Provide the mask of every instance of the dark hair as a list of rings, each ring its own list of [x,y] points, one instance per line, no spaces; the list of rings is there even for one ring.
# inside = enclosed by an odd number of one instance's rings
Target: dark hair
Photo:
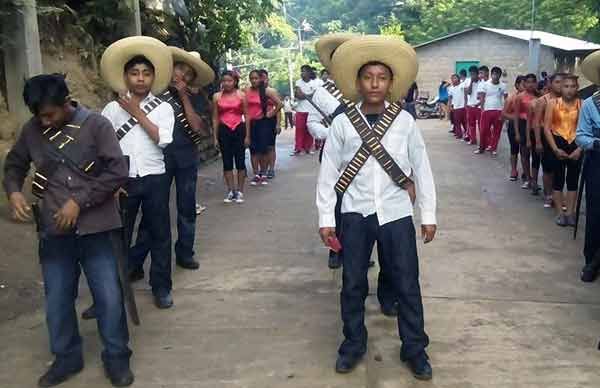
[[[473,65],[469,67],[469,73],[476,73],[480,70],[479,69],[477,66]]]
[[[237,89],[239,88],[239,77],[237,73],[231,70],[225,70],[221,75],[221,79],[225,77],[226,76],[232,77],[234,80],[234,88]]]
[[[457,77],[458,79],[459,75],[455,73],[451,75],[451,79],[453,77]]]
[[[47,105],[62,106],[68,101],[69,91],[65,81],[65,76],[61,74],[42,74],[31,78],[26,81],[24,86],[23,95],[24,102],[33,114],[37,115],[42,107]]]
[[[322,77],[324,73],[330,74],[329,73],[329,71],[325,68],[321,70],[320,74]]]
[[[526,79],[525,78],[523,75],[518,75],[515,80],[515,84],[513,85],[517,86]]]
[[[260,75],[260,71],[257,69],[253,69],[255,70],[250,71],[249,76],[250,76],[254,73],[256,73],[259,77]]]
[[[266,93],[266,86],[264,82],[260,81],[257,89],[258,89],[259,94],[260,98],[261,108],[263,115],[266,115],[268,106],[268,97]],[[251,75],[255,72],[259,77],[263,74],[269,75],[267,71],[263,69],[254,69],[248,74]]]
[[[502,74],[502,69],[496,66],[492,68],[491,71],[492,74],[497,74],[501,76]]]
[[[532,80],[537,82],[537,76],[535,74],[531,73],[528,74],[524,76],[525,81],[530,80]]]
[[[549,81],[552,82],[557,78],[564,78],[568,76],[568,73],[558,72],[553,74],[549,77]]]
[[[151,61],[144,56],[142,55],[137,55],[130,59],[124,66],[124,72],[127,72],[136,65],[141,64],[143,64],[147,66],[152,69],[153,73],[155,70],[154,66]]]
[[[489,72],[489,70],[488,66],[484,65],[480,66],[478,70],[480,71],[487,72],[485,73]]]
[[[564,80],[571,80],[577,83],[578,83],[579,78],[580,77],[574,74],[565,74],[564,76]]]
[[[258,72],[259,75],[263,75],[268,77],[269,75],[268,71],[265,69],[259,69]]]
[[[370,61],[360,67],[358,71],[357,76],[360,77],[360,76],[365,69],[366,67],[373,66],[382,66],[386,68],[390,73],[392,79],[394,78],[394,74],[391,68],[391,67],[384,63],[377,61]]]
[[[542,71],[541,74],[542,77],[546,77],[548,75],[546,71]]]
[[[467,74],[467,71],[465,69],[461,69],[459,73],[459,74],[465,76],[466,78]]]

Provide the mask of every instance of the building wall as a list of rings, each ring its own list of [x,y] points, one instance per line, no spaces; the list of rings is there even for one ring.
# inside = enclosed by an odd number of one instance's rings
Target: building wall
[[[507,83],[512,86],[517,75],[528,73],[529,46],[528,42],[481,30],[476,30],[430,44],[416,49],[419,62],[419,71],[417,79],[420,92],[429,92],[430,96],[435,96],[439,85],[442,79],[449,79],[450,75],[455,72],[456,61],[477,61],[490,67],[497,66],[508,71]],[[554,49],[541,45],[540,54],[540,71],[553,72],[555,67]]]

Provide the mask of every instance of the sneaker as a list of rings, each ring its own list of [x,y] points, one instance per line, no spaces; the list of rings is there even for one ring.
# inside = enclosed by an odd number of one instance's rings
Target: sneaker
[[[494,158],[495,157],[498,155],[498,152],[494,150],[492,152],[491,150],[491,154]]]
[[[522,189],[526,190],[530,189],[530,183],[528,182],[524,182],[521,187]]]
[[[290,155],[291,156],[296,156],[300,155],[301,152],[297,150],[295,150],[291,152]]]
[[[558,216],[557,216],[555,220],[555,221],[558,226],[565,227],[568,225],[568,220],[566,216],[567,215],[562,214]]]
[[[489,146],[484,150],[489,152],[493,151],[492,150],[491,146]]]
[[[518,180],[518,174],[513,174],[515,175],[510,175],[509,178],[510,181],[514,181],[513,182]]]
[[[472,153],[477,154],[482,154],[485,152],[479,149],[476,150]]]
[[[267,177],[268,179],[272,179],[275,178],[275,174],[274,170],[269,170],[267,173]]]
[[[238,191],[236,194],[235,202],[239,204],[243,203],[245,202],[244,198],[244,194],[242,192]]]
[[[236,196],[233,191],[229,191],[225,197],[224,199],[224,203],[231,203],[236,200]]]
[[[551,208],[553,207],[553,203],[552,196],[545,196],[544,203],[544,208]]]
[[[255,175],[253,179],[250,181],[250,185],[253,186],[257,186],[260,182],[261,179],[259,175]]]
[[[311,155],[315,154],[316,153],[312,150],[308,150],[310,151],[306,151],[306,154]]]
[[[199,215],[204,212],[207,208],[207,207],[200,204],[196,204],[196,215]]]
[[[468,137],[464,137],[463,140],[465,143],[470,143],[470,138]]]
[[[260,178],[260,184],[264,186],[269,185],[268,180],[266,175],[261,175]]]
[[[531,186],[531,191],[532,189],[531,195],[536,196],[538,196],[541,190],[539,186],[536,184],[535,184]]]
[[[575,227],[577,223],[577,220],[575,215],[567,215],[566,218],[567,218],[567,222],[568,226]]]

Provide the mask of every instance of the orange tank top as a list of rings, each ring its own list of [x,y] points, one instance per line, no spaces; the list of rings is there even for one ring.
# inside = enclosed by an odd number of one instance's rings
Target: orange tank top
[[[581,100],[577,99],[574,103],[570,104],[564,103],[563,98],[557,99],[552,112],[552,133],[563,138],[570,144],[575,140],[579,114],[581,107]]]
[[[529,107],[536,98],[537,97],[528,93],[523,93],[521,96],[520,100],[519,113],[519,117],[524,120],[527,120],[528,118]]]

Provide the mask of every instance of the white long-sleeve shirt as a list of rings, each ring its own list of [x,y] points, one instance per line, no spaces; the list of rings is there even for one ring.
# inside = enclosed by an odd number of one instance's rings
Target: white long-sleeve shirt
[[[381,141],[384,147],[403,171],[416,182],[417,202],[420,211],[422,225],[436,225],[436,194],[434,181],[424,141],[415,121],[409,113],[402,111],[395,120]],[[370,156],[343,196],[341,209],[342,213],[358,212],[365,217],[376,213],[380,226],[414,214],[412,204],[407,191],[395,184],[373,156]],[[317,187],[317,203],[320,227],[336,227],[335,214],[336,195],[334,187],[339,177],[362,144],[362,140],[345,114],[341,114],[333,121],[324,149]]]
[[[137,124],[120,140],[120,144],[123,154],[129,157],[130,168],[129,173],[129,177],[142,177],[148,175],[156,175],[166,173],[165,167],[163,149],[172,142],[173,136],[174,120],[174,112],[170,104],[163,102],[147,115],[148,119],[159,128],[159,140],[158,144],[153,141],[144,128]],[[106,105],[102,113],[103,116],[110,120],[116,131],[132,117],[127,111],[125,111],[115,100]],[[139,103],[141,108],[155,98],[150,92],[147,97]]]
[[[322,86],[317,88],[312,97],[312,101],[327,115],[332,115],[341,103]],[[330,129],[321,124],[323,117],[321,114],[309,113],[307,124],[309,132],[315,139],[326,139]]]

